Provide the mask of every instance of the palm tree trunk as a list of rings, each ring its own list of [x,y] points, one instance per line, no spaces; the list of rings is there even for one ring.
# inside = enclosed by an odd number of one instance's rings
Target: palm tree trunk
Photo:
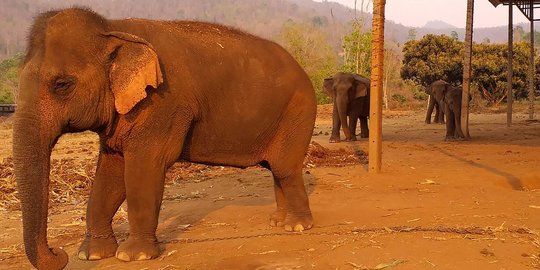
[[[383,81],[384,69],[383,65],[384,61],[384,34],[385,12],[385,6],[386,0],[373,0],[373,7],[372,40],[371,78],[370,117],[369,159],[369,171],[373,173],[379,173],[381,168],[382,136],[382,107]]]
[[[465,137],[466,138],[470,138],[469,129],[469,99],[470,93],[471,71],[472,44],[473,38],[473,26],[474,4],[474,0],[467,0],[466,36],[465,34],[465,47],[463,68],[463,88],[461,110],[461,129]]]

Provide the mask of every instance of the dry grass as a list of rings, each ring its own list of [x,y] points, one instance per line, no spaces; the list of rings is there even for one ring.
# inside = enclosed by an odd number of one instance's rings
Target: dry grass
[[[86,202],[88,197],[95,174],[96,158],[65,158],[61,159],[53,159],[51,163],[50,182],[50,204],[53,208],[56,205],[78,205]],[[309,168],[317,166],[333,166],[337,167],[356,164],[365,164],[367,161],[365,153],[361,152],[355,153],[343,149],[337,150],[330,150],[321,146],[319,143],[312,142],[309,147],[304,163],[304,167]],[[181,181],[196,178],[227,174],[241,169],[219,166],[211,166],[186,162],[178,162],[169,170],[166,176],[166,185],[176,184]],[[11,211],[20,209],[12,158],[6,158],[0,165],[0,210]]]

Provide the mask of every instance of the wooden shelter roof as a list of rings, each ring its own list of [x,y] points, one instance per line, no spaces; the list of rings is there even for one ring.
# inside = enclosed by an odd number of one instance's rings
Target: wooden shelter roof
[[[540,19],[540,12],[535,12],[535,10],[540,9],[540,0],[488,0],[496,7],[501,4],[505,5],[509,5],[510,1],[514,5],[518,7],[519,9],[525,16],[529,21],[539,21]]]

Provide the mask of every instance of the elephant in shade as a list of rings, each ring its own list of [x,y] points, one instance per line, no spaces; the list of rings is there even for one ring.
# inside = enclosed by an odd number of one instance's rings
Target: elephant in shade
[[[429,101],[425,121],[426,124],[431,124],[431,117],[434,110],[435,110],[435,115],[433,121],[435,123],[443,124],[444,122],[444,110],[443,105],[438,102],[433,91],[434,87],[437,87],[440,83],[445,81],[438,81],[431,84],[427,87],[426,87],[425,91],[429,96]]]
[[[461,114],[462,94],[462,90],[453,86],[446,82],[442,80],[438,80],[431,84],[431,91],[434,98],[434,102],[437,102],[440,106],[442,105],[443,110],[446,117],[446,134],[445,139],[448,140],[464,139],[465,137],[462,131],[461,126]]]
[[[358,120],[360,120],[360,126],[361,130],[360,137],[365,138],[369,137],[368,119],[370,110],[370,79],[357,74],[339,72],[332,77],[324,79],[324,87],[325,91],[333,100],[332,129],[332,133],[330,138],[330,142],[340,142],[340,127],[342,128],[346,141],[356,141],[356,128]]]

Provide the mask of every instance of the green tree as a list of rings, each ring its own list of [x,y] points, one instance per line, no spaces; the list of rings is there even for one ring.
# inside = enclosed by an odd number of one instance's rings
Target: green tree
[[[16,54],[14,57],[3,60],[0,64],[0,103],[14,103],[14,95],[16,95],[18,87],[18,70],[20,63],[22,59],[22,54]]]
[[[473,83],[477,84],[482,97],[491,105],[496,105],[506,100],[507,84],[507,45],[503,44],[473,44],[472,73]],[[514,43],[513,78],[514,99],[521,99],[527,98],[527,89],[528,81],[527,77],[528,67],[529,44],[525,42]]]
[[[370,31],[364,32],[361,21],[354,21],[352,25],[352,29],[350,33],[344,37],[342,46],[344,54],[343,64],[340,69],[345,72],[357,73],[370,78],[371,70],[371,54],[372,34]]]
[[[318,104],[331,103],[331,98],[326,95],[323,89],[323,83],[324,79],[331,76],[335,73],[337,66],[337,56],[330,45],[326,37],[311,24],[288,22],[283,27],[277,39],[280,44],[295,58],[304,69],[311,80],[316,92]]]
[[[442,79],[454,85],[460,85],[462,81],[463,73],[462,53],[463,49],[463,43],[451,37],[444,35],[427,35],[418,41],[412,40],[406,42],[403,48],[403,65],[401,69],[401,78],[405,80],[411,80],[419,85],[426,86],[437,80]]]
[[[455,39],[459,39],[459,36],[457,32],[456,31],[452,31],[451,33],[451,37]]]

